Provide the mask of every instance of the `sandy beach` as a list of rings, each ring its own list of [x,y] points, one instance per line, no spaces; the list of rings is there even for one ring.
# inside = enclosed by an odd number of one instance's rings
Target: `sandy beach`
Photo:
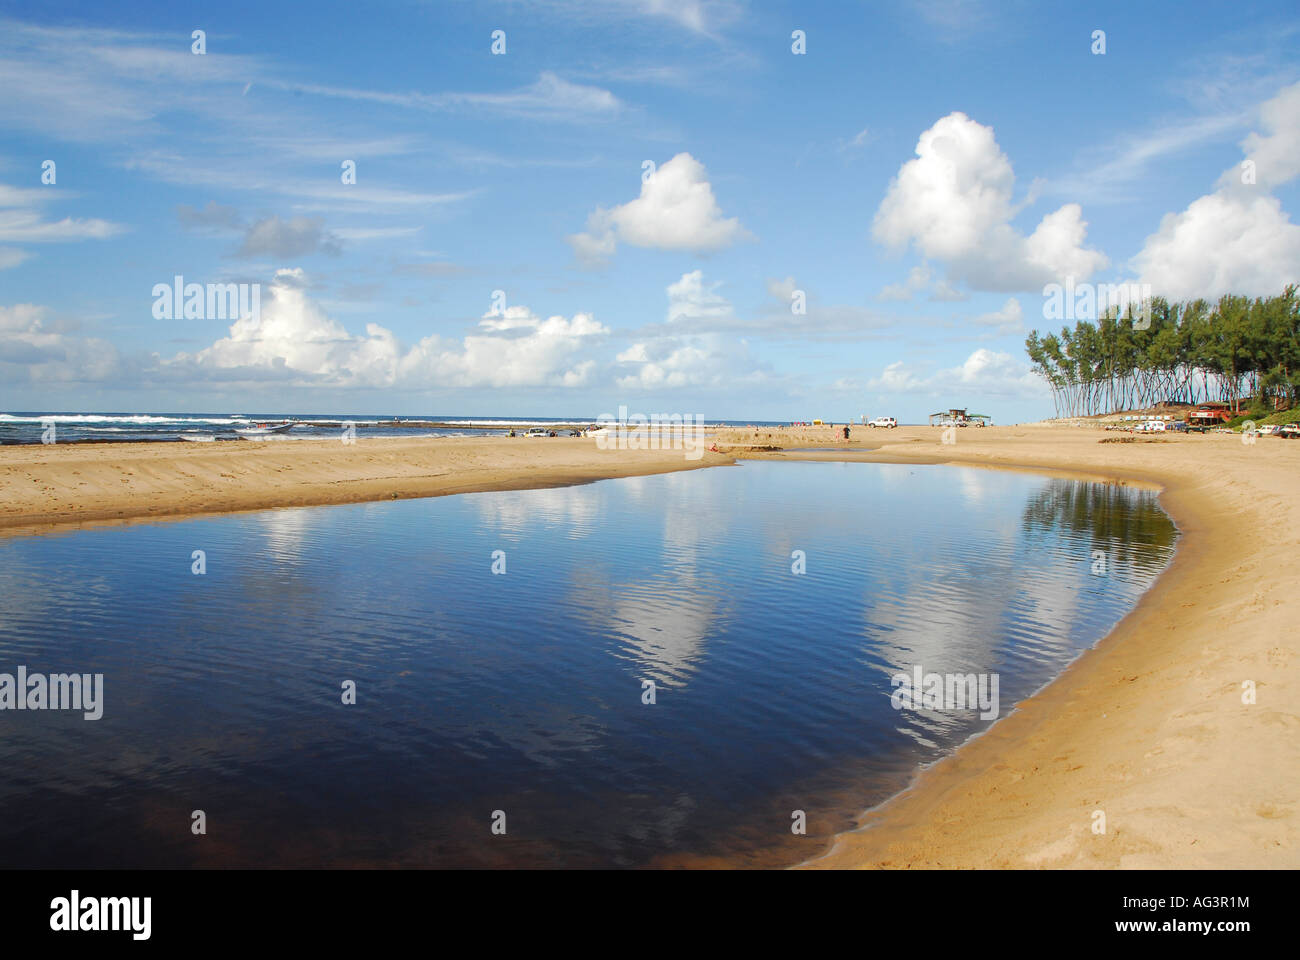
[[[623,476],[653,474],[732,462],[716,453],[688,461],[680,450],[600,450],[592,440],[576,438],[433,438],[365,438],[349,444],[334,440],[274,438],[258,442],[87,444],[8,446],[0,449],[0,527],[33,530],[56,525],[171,517],[282,507],[323,505],[507,489],[558,486]]]
[[[1112,634],[992,730],[920,775],[911,789],[867,816],[865,828],[844,836],[808,866],[910,868],[963,867],[1296,867],[1300,769],[1300,664],[1293,647],[1300,602],[1291,568],[1300,542],[1300,515],[1294,502],[1300,468],[1300,444],[1266,437],[1249,446],[1235,436],[1175,436],[1102,443],[1113,436],[1091,428],[1028,426],[959,430],[956,444],[942,445],[938,429],[854,430],[850,444],[828,429],[816,432],[734,431],[718,435],[721,451],[688,461],[681,451],[607,451],[579,438],[363,439],[352,445],[323,441],[24,446],[0,449],[0,528],[26,533],[72,525],[569,484],[608,478],[730,464],[737,458],[818,459],[967,464],[1155,486],[1182,534],[1175,563]],[[1106,833],[1093,833],[1094,811],[1105,812]],[[1243,704],[1243,683],[1254,684],[1256,703]]]

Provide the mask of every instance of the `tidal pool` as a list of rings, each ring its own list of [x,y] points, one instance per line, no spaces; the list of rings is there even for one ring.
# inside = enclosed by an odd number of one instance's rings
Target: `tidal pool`
[[[1177,532],[1149,490],[952,466],[751,462],[744,465],[559,488],[265,512],[0,539],[0,673],[103,675],[100,719],[69,709],[0,709],[0,864],[11,867],[294,865],[561,866],[786,865],[815,855],[864,810],[904,787],[919,765],[939,758],[1045,684],[1124,616],[1172,558]],[[997,709],[900,707],[898,676],[996,678]]]

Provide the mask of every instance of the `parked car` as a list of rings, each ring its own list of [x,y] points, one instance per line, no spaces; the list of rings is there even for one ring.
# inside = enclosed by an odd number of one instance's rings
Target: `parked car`
[[[892,417],[878,417],[869,421],[869,426],[872,427],[894,428],[898,426],[896,419]]]
[[[1296,423],[1282,425],[1276,435],[1285,439],[1300,439],[1300,424]]]
[[[542,428],[531,428],[523,435],[528,438],[535,437],[544,437],[548,436],[548,431]]]
[[[1156,420],[1147,420],[1137,424],[1134,428],[1135,432],[1163,432],[1167,429],[1164,421]]]

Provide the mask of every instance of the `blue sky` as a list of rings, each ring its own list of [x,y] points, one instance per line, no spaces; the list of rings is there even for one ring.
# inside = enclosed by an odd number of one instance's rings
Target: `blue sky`
[[[891,415],[913,423],[935,409],[964,405],[1008,423],[1050,416],[1050,400],[1024,363],[1025,332],[1043,328],[1045,284],[1143,282],[1169,298],[1274,293],[1300,277],[1300,227],[1290,221],[1300,199],[1300,16],[1293,3],[1053,3],[910,0],[806,5],[672,0],[376,3],[194,5],[0,4],[0,388],[0,409],[592,416],[617,409],[773,420]],[[156,319],[154,287],[179,275],[188,283],[259,283],[259,316]],[[1092,53],[1094,30],[1105,30],[1105,54]],[[804,31],[806,53],[793,53],[792,31]],[[494,30],[505,31],[505,53],[492,53]],[[193,30],[204,30],[205,54],[193,53]],[[1242,161],[1254,164],[1254,183],[1241,183]]]

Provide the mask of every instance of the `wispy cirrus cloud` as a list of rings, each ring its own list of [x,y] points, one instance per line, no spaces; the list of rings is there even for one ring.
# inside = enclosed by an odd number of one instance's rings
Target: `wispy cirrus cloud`
[[[267,85],[291,92],[405,108],[432,111],[463,109],[494,111],[514,117],[540,120],[584,122],[596,117],[617,115],[623,108],[621,101],[609,91],[599,87],[570,82],[549,71],[543,71],[535,82],[525,87],[503,92],[394,92],[317,84],[268,81]]]
[[[703,38],[720,40],[724,30],[737,22],[744,16],[748,5],[740,0],[508,0],[507,6],[528,9],[542,16],[589,24],[640,20],[652,24],[657,24]]]
[[[231,117],[220,105],[263,67],[257,59],[230,54],[193,56],[182,37],[96,28],[39,26],[14,20],[0,20],[0,87],[23,95],[0,98],[0,128],[25,130],[66,142],[88,143],[120,142],[127,137],[165,134],[164,115],[172,110]]]
[[[405,213],[452,205],[472,198],[482,192],[478,189],[433,193],[396,187],[347,185],[336,179],[320,176],[304,177],[287,168],[282,170],[238,167],[212,162],[203,162],[172,152],[155,151],[141,154],[124,164],[128,169],[143,172],[161,181],[182,186],[201,186],[225,191],[268,194],[288,198],[295,210],[302,213],[325,212],[385,214]]]
[[[56,243],[94,239],[106,239],[125,231],[125,226],[98,218],[82,218],[66,217],[57,220],[48,218],[42,209],[45,204],[75,198],[77,194],[59,191],[58,187],[38,188],[19,188],[0,184],[0,242],[21,243]],[[11,253],[8,258],[10,266],[15,266],[27,257],[19,253]]]
[[[428,190],[425,172],[408,164],[404,175],[385,170],[385,181],[360,177],[356,184],[339,183],[338,164],[344,160],[365,163],[429,152],[451,154],[456,144],[436,144],[425,135],[377,129],[368,111],[324,111],[308,97],[285,96],[298,92],[424,110],[465,111],[513,120],[532,117],[549,122],[618,116],[623,105],[610,91],[543,72],[533,84],[509,90],[412,93],[358,90],[287,79],[285,63],[258,56],[234,54],[212,41],[203,57],[190,52],[188,34],[37,25],[0,19],[0,87],[22,93],[0,99],[0,130],[31,133],[58,142],[107,144],[106,161],[166,183],[289,198],[293,214],[377,215],[408,218],[475,197],[479,189]],[[16,218],[11,211],[7,228],[52,237],[104,229],[101,224],[68,222],[42,231],[31,217]],[[350,224],[345,229],[375,231],[388,225]],[[402,181],[422,184],[413,190]]]
[[[281,104],[260,104],[249,92],[269,90],[417,109],[488,111],[515,118],[583,121],[618,114],[625,106],[612,92],[597,86],[569,81],[552,71],[543,71],[531,85],[504,91],[390,91],[361,89],[286,78],[279,67],[260,57],[212,50],[200,57],[191,53],[185,37],[107,29],[39,26],[13,20],[0,20],[0,87],[23,92],[23,96],[0,99],[0,126],[29,130],[70,142],[120,141],[127,135],[165,134],[164,114],[178,111],[209,119],[223,136],[235,130],[292,156],[311,159],[342,154],[354,157],[399,155],[417,150],[416,137],[388,135],[345,138],[325,133],[312,118]],[[286,133],[285,121],[293,121],[293,134]]]
[[[978,29],[988,27],[993,20],[993,8],[984,0],[904,0],[905,4],[909,7],[928,25],[938,31],[940,39],[953,40]]]
[[[1079,172],[1055,178],[1042,184],[1043,195],[1064,196],[1093,203],[1117,203],[1131,200],[1134,186],[1161,160],[1185,153],[1189,149],[1220,140],[1245,127],[1249,120],[1249,112],[1234,111],[1168,122],[1136,134],[1130,133],[1101,148],[1084,151],[1087,161]]]
[[[0,247],[0,270],[10,269],[19,265],[29,259],[31,254],[26,251],[16,248],[4,247]]]

